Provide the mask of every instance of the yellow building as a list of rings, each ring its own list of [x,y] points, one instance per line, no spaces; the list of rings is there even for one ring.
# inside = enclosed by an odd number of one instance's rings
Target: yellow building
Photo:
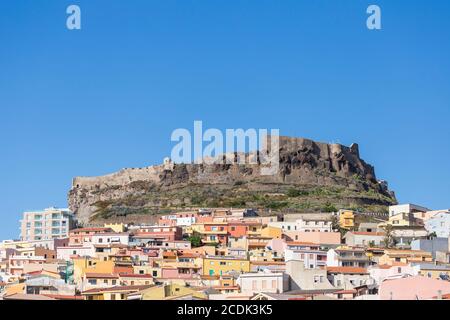
[[[151,287],[129,295],[129,299],[154,300],[171,300],[180,298],[188,296],[192,296],[193,299],[207,299],[206,293],[199,292],[194,289],[182,285],[176,284],[165,284],[167,285],[155,286]]]
[[[389,217],[389,219],[387,223],[393,226],[412,226],[417,225],[416,219],[413,214],[409,213],[400,213]]]
[[[134,273],[137,274],[149,274],[156,278],[160,278],[161,276],[161,269],[159,266],[155,266],[152,264],[153,265],[134,266],[133,267]]]
[[[432,262],[432,254],[429,252],[418,250],[408,250],[390,249],[386,249],[384,255],[379,258],[379,265],[392,265],[397,262],[405,263],[408,264],[412,262]]]
[[[126,231],[126,229],[125,224],[121,223],[111,223],[109,224],[104,224],[105,229],[106,228],[109,228],[113,230],[114,232],[118,233],[122,233]]]
[[[354,216],[354,212],[350,210],[339,210],[338,215],[339,213],[339,224],[341,228],[346,229],[352,229],[354,226],[354,221],[355,217]]]
[[[275,251],[272,251],[265,248],[257,248],[259,249],[254,249],[250,251],[249,252],[250,261],[253,262],[253,261],[262,262],[267,262],[282,261],[284,258]]]
[[[80,283],[84,277],[86,273],[93,273],[110,274],[114,273],[114,266],[115,266],[114,262],[110,260],[106,261],[94,258],[88,258],[82,257],[80,258],[75,258],[72,260],[74,264],[74,280],[76,283]]]
[[[247,236],[256,236],[254,237],[262,236],[263,224],[258,222],[246,222],[246,223],[248,226]]]
[[[214,257],[205,257],[203,260],[203,275],[223,275],[231,271],[244,272],[250,272],[250,262],[249,260],[232,257],[220,256]]]
[[[20,294],[25,292],[25,283],[21,282],[23,283],[18,283],[6,285],[5,288],[4,292],[4,296],[8,296],[16,294]]]
[[[264,237],[279,239],[283,238],[282,237],[282,229],[277,227],[269,226],[265,226],[261,231],[261,236]]]

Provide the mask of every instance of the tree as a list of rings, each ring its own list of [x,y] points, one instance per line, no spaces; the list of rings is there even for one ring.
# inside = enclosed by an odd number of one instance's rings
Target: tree
[[[395,245],[395,240],[393,236],[393,228],[391,224],[387,224],[384,228],[385,232],[385,236],[383,240],[384,247],[386,248],[390,248]]]
[[[188,241],[190,241],[192,247],[200,247],[202,244],[201,238],[199,234],[197,233],[193,233],[193,235],[188,238]]]
[[[348,230],[345,229],[340,226],[339,220],[339,216],[335,215],[333,215],[332,218],[332,227],[333,231],[339,232],[341,235],[341,240],[347,232]]]

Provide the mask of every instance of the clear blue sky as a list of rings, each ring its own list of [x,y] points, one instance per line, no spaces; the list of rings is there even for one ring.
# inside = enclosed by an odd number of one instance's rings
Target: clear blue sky
[[[224,128],[280,128],[281,134],[306,137],[325,142],[359,143],[362,157],[376,167],[377,177],[388,180],[400,202],[412,202],[438,209],[450,207],[449,133],[450,105],[450,1],[400,0],[343,1],[333,0],[154,0],[44,0],[5,0],[0,2],[0,137],[2,151],[0,159],[0,238],[18,238],[21,211],[56,206],[65,207],[72,177],[79,175],[99,175],[112,172],[124,167],[138,167],[159,163],[171,151],[170,133],[177,128],[191,128],[194,120],[203,120],[205,127]],[[381,5],[383,31],[369,31],[365,26],[367,6],[371,4]],[[71,4],[79,4],[82,11],[82,31],[66,30],[66,7]]]

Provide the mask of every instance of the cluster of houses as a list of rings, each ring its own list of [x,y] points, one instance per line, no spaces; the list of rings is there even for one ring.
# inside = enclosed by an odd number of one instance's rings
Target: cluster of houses
[[[261,216],[254,210],[204,209],[161,216],[155,225],[127,225],[120,223],[91,227],[77,227],[73,214],[67,210],[51,208],[35,212],[25,212],[21,225],[21,239],[0,242],[0,299],[7,300],[266,300],[292,300],[357,299],[362,300],[415,299],[419,300],[450,299],[450,210],[433,211],[421,206],[407,204],[390,206],[388,216],[370,215],[344,210],[334,213],[290,213],[281,215]]]

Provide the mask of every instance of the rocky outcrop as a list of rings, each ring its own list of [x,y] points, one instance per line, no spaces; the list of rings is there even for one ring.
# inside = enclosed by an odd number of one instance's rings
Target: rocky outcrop
[[[280,137],[279,150],[279,169],[276,175],[261,175],[261,166],[259,162],[255,164],[173,164],[167,159],[163,164],[144,168],[124,169],[116,173],[99,177],[78,177],[73,179],[72,187],[69,193],[69,205],[81,221],[89,221],[98,216],[105,217],[140,213],[147,214],[163,208],[180,208],[186,206],[212,206],[216,205],[251,206],[272,206],[281,203],[280,208],[287,208],[311,210],[319,210],[322,202],[332,206],[348,206],[352,205],[364,207],[372,205],[385,206],[396,202],[394,194],[387,187],[387,183],[377,181],[374,168],[360,158],[358,144],[353,144],[349,147],[338,144],[327,144],[301,138]],[[282,195],[278,200],[266,200],[272,194]],[[313,201],[315,207],[308,207],[306,203]],[[322,200],[318,190],[323,191]]]

